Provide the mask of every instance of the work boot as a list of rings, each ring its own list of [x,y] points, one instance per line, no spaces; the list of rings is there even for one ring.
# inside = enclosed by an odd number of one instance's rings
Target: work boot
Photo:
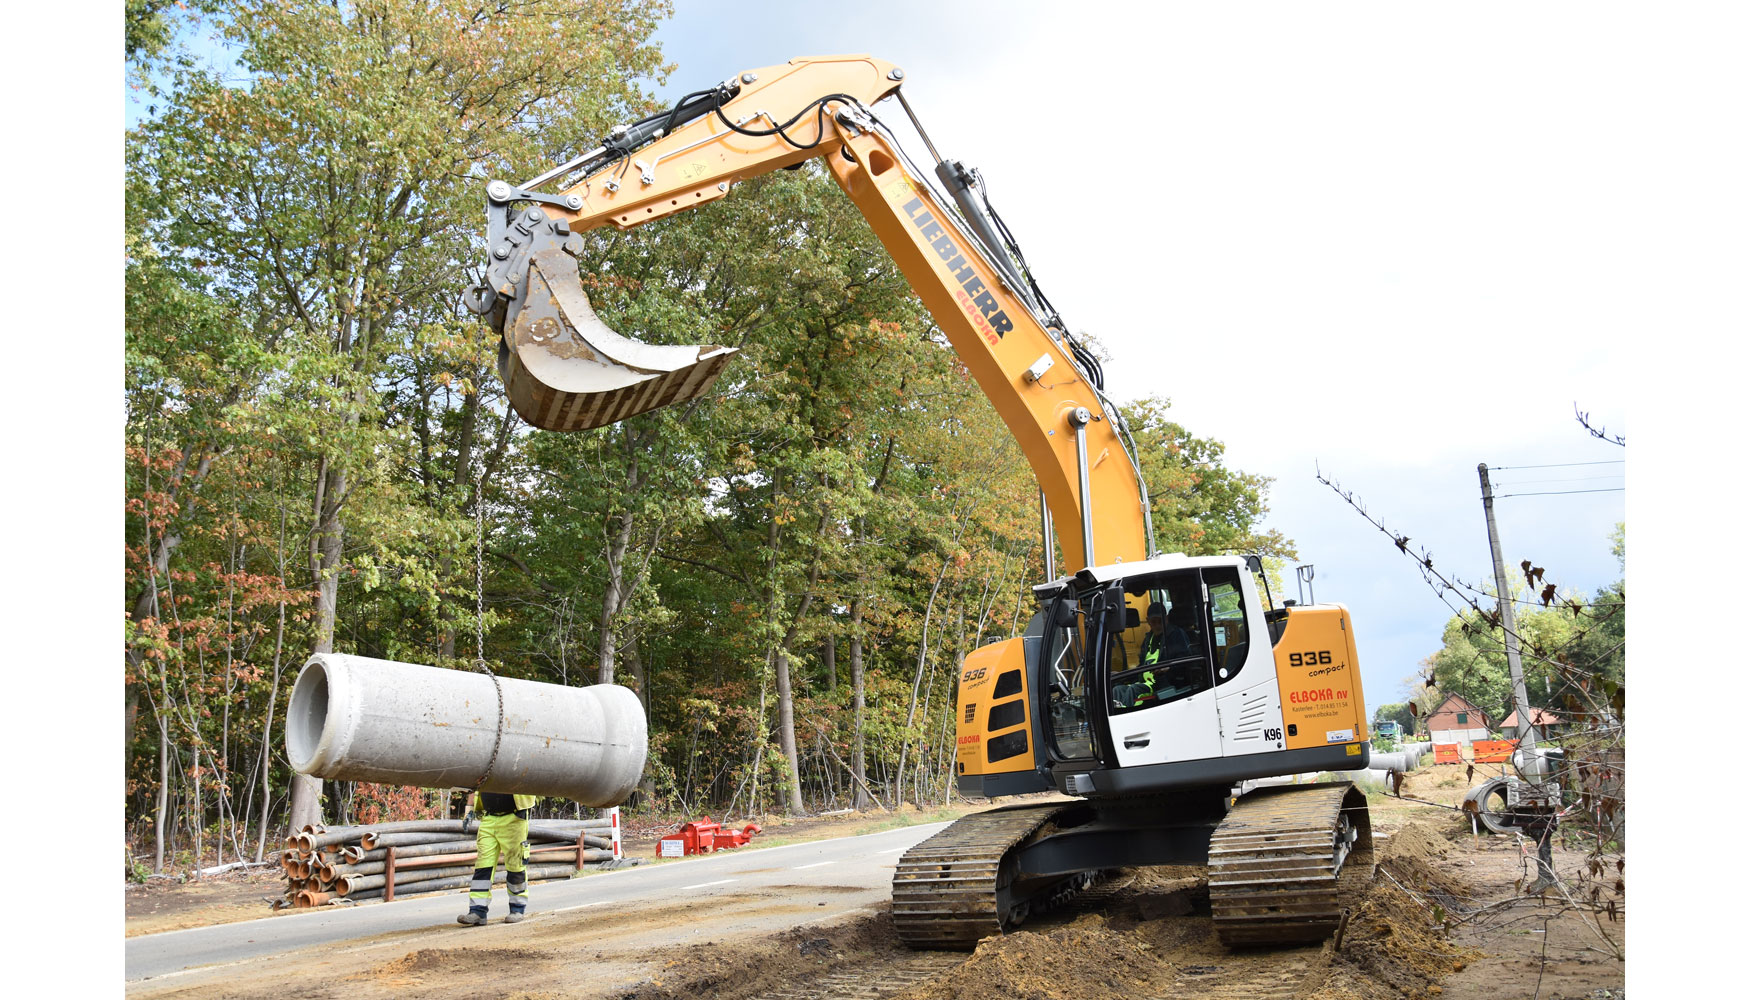
[[[524,920],[526,916],[525,912],[521,910],[511,910],[505,919],[505,923],[515,923]]]
[[[458,916],[456,921],[460,924],[470,926],[478,926],[487,923],[487,912],[484,908],[472,907],[466,912]]]

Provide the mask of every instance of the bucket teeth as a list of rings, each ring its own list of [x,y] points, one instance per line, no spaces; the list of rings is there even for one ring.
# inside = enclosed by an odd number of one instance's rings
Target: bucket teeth
[[[736,349],[714,345],[670,346],[648,344],[619,335],[597,317],[581,285],[575,259],[557,248],[531,253],[528,275],[521,293],[506,312],[498,364],[513,407],[529,423],[546,430],[581,430],[604,426],[640,413],[693,399],[708,391]]]

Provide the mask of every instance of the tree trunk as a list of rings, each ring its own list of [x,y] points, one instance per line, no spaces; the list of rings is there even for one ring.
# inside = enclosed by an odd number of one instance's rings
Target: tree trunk
[[[803,812],[805,808],[801,795],[801,783],[794,724],[794,701],[790,668],[790,651],[811,606],[823,567],[818,549],[806,580],[805,589],[794,617],[776,651],[780,742],[787,760],[790,807],[793,812]],[[820,533],[824,534],[827,520],[823,511]]]
[[[599,626],[598,673],[597,684],[611,684],[615,683],[615,666],[617,650],[616,618],[624,607],[628,596],[625,578],[625,557],[629,546],[634,520],[631,512],[616,516],[619,524],[609,541],[606,552],[607,581],[604,590]]]
[[[154,872],[163,872],[165,849],[165,831],[168,806],[169,770],[169,745],[168,722],[161,713],[159,717],[160,743],[160,760],[159,787],[155,812],[154,827]]]
[[[471,473],[472,452],[480,405],[480,395],[477,391],[465,395],[457,441],[457,457],[451,480],[451,495],[458,495],[467,487],[473,485]],[[455,658],[457,616],[447,603],[439,607],[440,627],[439,656],[442,661]],[[438,580],[448,580],[456,560],[447,553],[439,559]],[[483,498],[476,489],[473,504],[482,502]]]
[[[636,519],[631,509],[609,517],[618,524],[607,538],[605,553],[607,576],[599,625],[600,641],[598,652],[598,683],[614,684],[615,662],[617,648],[616,619],[629,603],[631,593],[638,581],[635,573],[630,580],[626,571],[626,559]],[[639,458],[640,446],[629,427],[619,429],[628,469],[624,487],[628,496],[636,496],[643,488],[643,476]]]
[[[347,473],[325,460],[316,498],[317,528],[311,543],[312,574],[317,581],[315,653],[333,653],[340,565],[343,547],[344,525],[338,513],[347,487]],[[288,822],[290,830],[295,832],[305,825],[316,825],[322,822],[321,795],[322,779],[297,774],[292,778]]]
[[[639,651],[637,639],[635,634],[624,647],[623,655],[636,687],[637,693],[644,710],[648,726],[652,696],[649,679]],[[640,783],[640,790],[643,803],[654,805],[656,792],[653,776],[647,767]]]
[[[852,768],[856,786],[853,808],[862,811],[874,802],[869,796],[865,771],[865,730],[866,700],[864,670],[862,624],[865,604],[862,589],[865,583],[860,567],[858,573],[859,593],[853,598],[850,608],[851,641],[850,650],[854,710],[853,726]],[[891,464],[897,438],[890,436],[884,455],[881,467],[871,488],[871,495],[880,495]],[[866,542],[866,520],[858,517],[857,541],[859,546]],[[860,555],[858,565],[863,565]]]
[[[822,650],[822,656],[826,674],[827,686],[829,691],[836,690],[838,679],[836,667],[836,637],[830,633],[825,638]]]
[[[789,650],[781,645],[776,654],[776,665],[780,745],[787,763],[788,807],[792,813],[803,813],[806,808],[801,795],[799,763],[795,733]]]
[[[851,632],[850,641],[850,668],[853,691],[853,739],[851,764],[855,787],[853,808],[861,811],[873,804],[866,790],[864,733],[865,703],[863,652],[861,625],[863,613],[863,601],[860,596],[852,600],[850,611]]]
[[[930,593],[922,624],[917,663],[912,686],[905,726],[901,733],[901,751],[897,770],[898,782],[893,791],[893,803],[896,808],[903,798],[906,773],[906,762],[910,748],[911,732],[918,710],[920,689],[925,675],[929,646],[929,632],[935,603],[948,569],[952,564],[952,560],[945,556],[943,564]]]
[[[281,676],[286,604],[282,599],[278,606],[278,620],[270,700],[263,728],[261,762],[261,792],[263,796],[260,817],[260,825],[254,860],[259,863],[264,859],[265,844],[271,801],[272,746],[273,722],[277,705],[277,691]]]

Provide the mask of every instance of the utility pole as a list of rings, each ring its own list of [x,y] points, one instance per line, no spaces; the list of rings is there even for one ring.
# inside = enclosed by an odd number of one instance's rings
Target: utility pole
[[[1509,811],[1526,818],[1518,826],[1538,844],[1538,877],[1526,891],[1533,892],[1561,883],[1553,866],[1552,841],[1559,815],[1561,796],[1560,786],[1554,779],[1551,758],[1536,749],[1536,730],[1533,726],[1525,685],[1510,596],[1493,508],[1493,496],[1486,463],[1479,463],[1478,470],[1498,593],[1497,597],[1516,710],[1519,718],[1518,745],[1510,760],[1524,782],[1509,781],[1506,795]]]
[[[1513,610],[1493,508],[1493,496],[1486,463],[1479,463],[1478,468],[1483,504],[1497,587],[1498,612],[1503,628],[1506,653],[1519,725],[1520,748],[1531,749],[1536,747],[1536,731],[1533,727],[1524,679],[1518,638],[1516,634]]]

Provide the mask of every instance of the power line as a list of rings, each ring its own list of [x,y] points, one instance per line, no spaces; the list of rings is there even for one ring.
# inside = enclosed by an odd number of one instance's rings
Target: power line
[[[1577,477],[1554,479],[1523,481],[1515,481],[1496,483],[1497,486],[1543,484],[1561,482],[1569,482],[1592,481],[1623,477],[1624,473],[1619,473],[1601,476],[1589,477]]]
[[[1530,493],[1496,495],[1496,499],[1519,496],[1554,495],[1565,495],[1583,493],[1610,492],[1622,492],[1625,488],[1620,487],[1616,488],[1610,488],[1583,490],[1534,492]]]
[[[1624,460],[1587,462],[1573,463],[1562,463],[1539,465],[1533,465],[1513,467],[1490,467],[1491,470],[1503,471],[1507,470],[1582,466],[1608,464],[1623,464]]]

